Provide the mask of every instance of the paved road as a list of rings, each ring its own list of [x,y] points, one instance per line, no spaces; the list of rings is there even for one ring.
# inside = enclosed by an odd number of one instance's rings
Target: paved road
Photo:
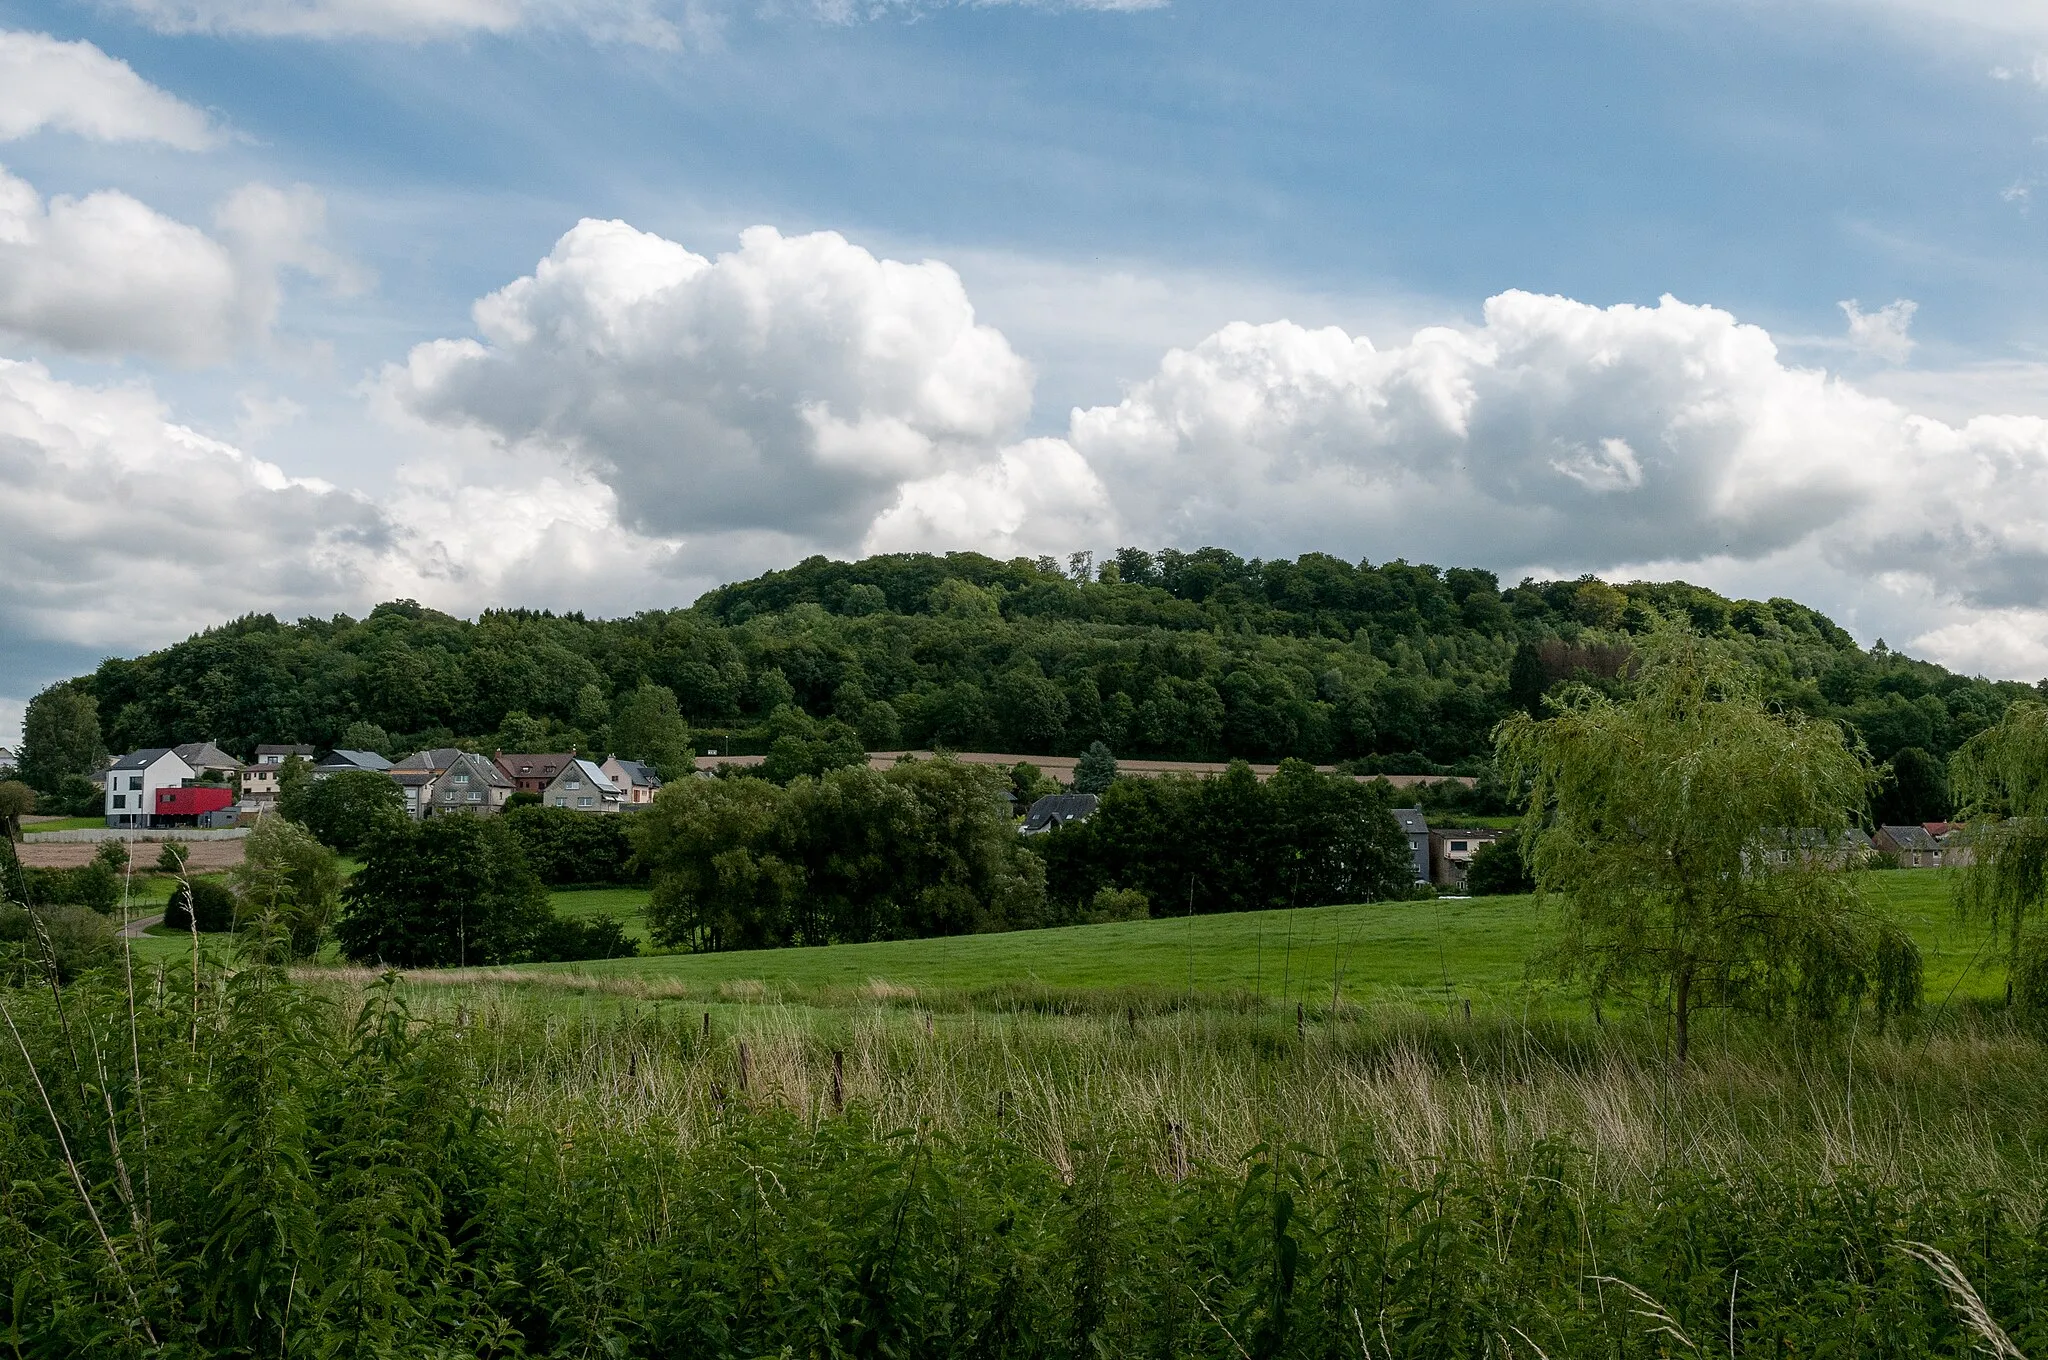
[[[162,912],[158,911],[153,914],[141,914],[121,928],[120,935],[131,939],[140,937],[148,926],[160,924],[162,919]]]

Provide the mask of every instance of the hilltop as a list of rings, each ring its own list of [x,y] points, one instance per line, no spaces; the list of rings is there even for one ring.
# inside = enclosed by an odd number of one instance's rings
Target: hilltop
[[[1733,600],[1684,582],[1527,581],[1505,588],[1487,571],[1392,562],[1355,564],[1322,554],[1262,561],[1207,547],[1196,552],[1122,550],[1103,564],[910,553],[842,563],[821,557],[709,592],[690,607],[606,620],[520,608],[460,620],[405,600],[379,605],[363,619],[244,617],[143,657],[110,660],[72,684],[96,700],[106,744],[116,750],[210,738],[235,752],[287,740],[397,751],[448,743],[521,750],[602,749],[613,743],[614,702],[644,685],[671,690],[704,749],[764,750],[768,717],[784,706],[848,724],[870,750],[921,746],[1069,755],[1100,739],[1120,755],[1202,759],[1303,757],[1369,771],[1436,773],[1477,771],[1496,720],[1564,678],[1611,679],[1625,662],[1630,640],[1661,611],[1726,640],[1756,667],[1779,703],[1850,722],[1880,760],[1904,757],[1928,814],[1938,814],[1941,761],[2029,686],[1973,679],[1877,646],[1866,650],[1823,614],[1791,599]]]

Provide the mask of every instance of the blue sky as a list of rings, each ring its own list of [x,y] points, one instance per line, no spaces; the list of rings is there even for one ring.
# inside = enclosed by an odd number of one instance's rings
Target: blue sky
[[[14,360],[16,461],[0,463],[25,517],[0,601],[0,741],[27,694],[100,654],[144,649],[241,610],[357,610],[399,587],[455,610],[524,602],[616,610],[671,602],[803,552],[922,546],[1028,551],[1170,542],[1538,569],[1679,573],[1742,593],[1796,596],[1959,667],[2034,678],[2048,669],[2047,598],[2026,586],[2048,545],[2030,498],[2048,486],[2048,327],[2048,17],[2009,0],[1606,3],[958,5],[789,0],[210,0],[0,4],[22,70],[90,49],[110,60],[58,91],[0,93],[0,166],[44,205],[20,254],[0,257],[0,356]],[[121,295],[165,289],[159,311],[61,295],[53,258],[90,280],[108,243],[55,204],[107,190],[214,244]],[[472,305],[526,275],[584,218],[629,222],[643,237],[578,238],[590,268],[664,280],[659,297],[565,285],[521,297],[514,329],[407,371],[415,346],[478,337]],[[222,530],[184,541],[134,508],[154,477],[221,510]],[[772,298],[774,343],[711,319],[720,293]],[[597,359],[548,328],[600,313],[636,338]],[[1400,397],[1441,379],[1467,406],[1408,422]],[[165,338],[180,308],[223,308],[206,339]],[[1814,513],[1748,505],[1779,477]],[[938,261],[945,276],[889,283],[885,261]],[[128,570],[161,551],[172,583],[140,590]],[[1526,292],[1552,301],[1511,319],[1486,300]],[[159,257],[147,232],[116,252],[123,270]],[[714,263],[648,263],[657,237]],[[1895,488],[1919,477],[1937,489],[1935,511]],[[785,244],[740,246],[757,223]],[[189,531],[205,510],[163,510]]]

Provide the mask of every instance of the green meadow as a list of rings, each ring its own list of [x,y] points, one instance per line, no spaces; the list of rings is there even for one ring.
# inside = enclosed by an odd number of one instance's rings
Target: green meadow
[[[1362,904],[1314,909],[1221,914],[996,934],[713,954],[651,952],[627,959],[415,976],[445,986],[470,981],[537,991],[710,997],[742,990],[825,1006],[891,991],[964,994],[1022,987],[1064,992],[1189,993],[1257,1000],[1282,1008],[1391,1001],[1501,1010],[1584,1013],[1584,999],[1547,979],[1539,959],[1556,929],[1549,911],[1530,896]],[[2002,967],[1984,929],[1956,919],[1946,871],[1877,871],[1863,878],[1872,905],[1904,921],[1923,951],[1928,1006],[1997,998],[2002,992]],[[612,915],[647,949],[644,888],[558,891],[555,909],[571,916]]]

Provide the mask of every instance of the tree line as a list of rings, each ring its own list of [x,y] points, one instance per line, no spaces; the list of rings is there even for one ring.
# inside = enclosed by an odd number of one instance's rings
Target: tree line
[[[1733,648],[1779,707],[1848,722],[1894,771],[1885,820],[1922,820],[1948,807],[1946,758],[2030,687],[1968,679],[1876,646],[1865,652],[1823,615],[1787,599],[1738,602],[1681,582],[1526,581],[1505,588],[1487,572],[1395,562],[1353,563],[1319,553],[1261,562],[1209,547],[1194,552],[1121,550],[1103,563],[902,554],[842,563],[821,558],[710,592],[691,607],[613,619],[502,609],[465,621],[399,600],[359,618],[242,618],[141,658],[117,658],[36,698],[25,726],[24,775],[50,798],[106,751],[210,738],[239,753],[273,741],[400,751],[450,743],[479,749],[612,751],[678,772],[692,744],[768,753],[781,709],[832,725],[832,739],[872,750],[921,746],[1070,755],[1099,740],[1123,756],[1347,762],[1359,772],[1477,772],[1488,761],[1495,724],[1566,682],[1611,682],[1654,619],[1671,616]]]

